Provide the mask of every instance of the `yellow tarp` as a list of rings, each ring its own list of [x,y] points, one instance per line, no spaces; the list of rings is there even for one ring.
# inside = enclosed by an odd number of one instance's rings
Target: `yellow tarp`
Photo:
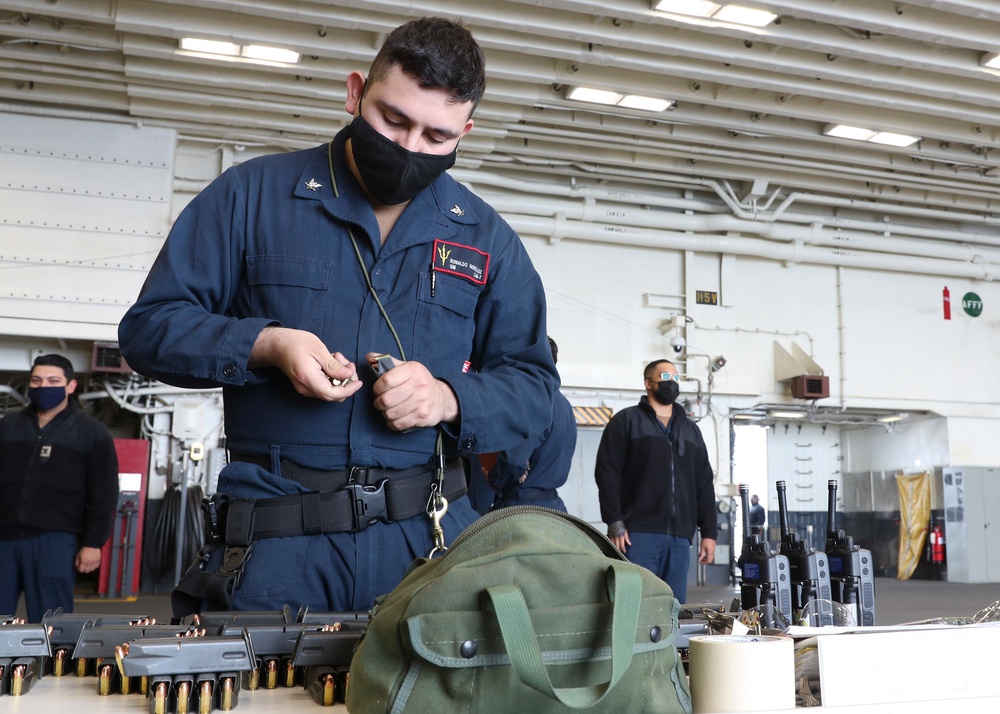
[[[926,473],[906,474],[900,473],[896,475],[900,502],[900,530],[897,579],[906,580],[912,576],[919,562],[925,543],[930,516],[931,484],[931,474]]]

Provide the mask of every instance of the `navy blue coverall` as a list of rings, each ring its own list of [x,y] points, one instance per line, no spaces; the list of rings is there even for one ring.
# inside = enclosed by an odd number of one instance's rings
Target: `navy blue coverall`
[[[344,161],[346,128],[328,146],[253,159],[226,171],[191,202],[180,215],[149,274],[138,299],[120,323],[121,352],[135,370],[170,384],[196,388],[223,387],[229,451],[270,457],[277,473],[280,459],[327,471],[365,465],[401,470],[431,462],[438,429],[424,428],[402,433],[390,430],[372,403],[375,375],[366,367],[366,352],[383,352],[419,362],[452,387],[459,404],[459,422],[443,425],[445,457],[502,450],[544,430],[558,381],[546,337],[545,304],[541,282],[518,236],[488,205],[445,173],[410,202],[383,244],[372,207]],[[235,609],[269,609],[287,603],[327,609],[363,609],[398,582],[414,557],[425,556],[432,546],[431,520],[424,515],[388,524],[378,523],[362,531],[258,540],[232,604]],[[308,330],[356,363],[363,388],[341,404],[299,396],[279,369],[248,370],[248,359],[258,334],[266,325]],[[302,486],[253,464],[233,463],[220,476],[218,492],[253,498],[301,492]],[[464,497],[451,505],[442,524],[449,541],[477,516]],[[366,270],[403,346],[402,355],[369,290],[346,227],[351,226]]]
[[[496,494],[493,505],[493,509],[515,505],[535,505],[566,511],[566,507],[556,490],[565,484],[571,467],[577,438],[576,422],[572,407],[566,397],[557,392],[552,403],[552,421],[543,433],[499,454],[493,468],[489,471],[488,479]]]

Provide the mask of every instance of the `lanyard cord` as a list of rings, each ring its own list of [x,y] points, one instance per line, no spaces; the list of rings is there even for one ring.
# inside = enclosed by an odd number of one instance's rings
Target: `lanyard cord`
[[[447,548],[440,522],[447,511],[448,502],[443,493],[445,470],[445,461],[443,451],[443,438],[442,429],[438,425],[435,446],[435,480],[432,484],[426,510],[434,526],[434,547],[431,551],[429,557],[446,552]],[[350,223],[344,221],[346,228],[369,290],[396,343],[401,360],[406,360],[405,353],[399,337],[388,315],[373,286],[369,273],[362,257]],[[336,198],[340,196],[332,161],[332,140],[328,145],[328,164],[333,192]]]
[[[345,221],[345,225],[358,261],[366,281],[369,291],[373,298],[395,341],[401,360],[406,361],[405,353],[400,339],[385,309],[374,288],[368,271],[360,252],[358,244],[350,224]],[[340,197],[339,191],[332,163],[332,140],[328,145],[328,165],[334,194],[336,198]]]

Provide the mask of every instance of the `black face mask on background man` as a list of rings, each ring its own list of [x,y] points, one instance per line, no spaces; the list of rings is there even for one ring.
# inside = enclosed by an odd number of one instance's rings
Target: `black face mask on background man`
[[[352,121],[350,133],[353,157],[361,177],[371,196],[381,203],[388,205],[403,203],[412,199],[454,164],[457,156],[457,148],[448,154],[438,155],[409,151],[382,135],[361,116],[359,107],[359,115]]]
[[[679,384],[672,379],[659,382],[657,386],[657,390],[654,394],[657,400],[665,406],[673,404],[676,400],[679,394]]]
[[[53,386],[49,387],[29,387],[27,394],[28,398],[38,411],[47,411],[61,404],[66,397],[66,387],[62,386]]]

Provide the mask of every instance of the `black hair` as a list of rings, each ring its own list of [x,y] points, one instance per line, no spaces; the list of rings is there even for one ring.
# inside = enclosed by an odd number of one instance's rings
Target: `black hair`
[[[450,91],[456,103],[472,102],[472,111],[476,108],[485,91],[485,58],[482,50],[471,34],[461,23],[439,17],[426,17],[409,22],[394,29],[386,38],[373,61],[369,73],[369,83],[375,83],[385,76],[394,66],[399,66],[404,73],[416,78],[422,88],[441,88]]]
[[[557,364],[558,347],[555,341],[550,337],[548,337],[548,341],[552,356],[553,364]]]
[[[664,363],[672,365],[674,364],[666,359],[659,359],[653,361],[646,365],[643,372],[644,380],[651,380],[654,374],[656,374],[658,370],[655,368],[659,365]]]
[[[36,366],[52,366],[61,368],[68,382],[75,378],[75,371],[70,361],[64,356],[57,354],[47,354],[36,357],[33,363],[33,368]]]

